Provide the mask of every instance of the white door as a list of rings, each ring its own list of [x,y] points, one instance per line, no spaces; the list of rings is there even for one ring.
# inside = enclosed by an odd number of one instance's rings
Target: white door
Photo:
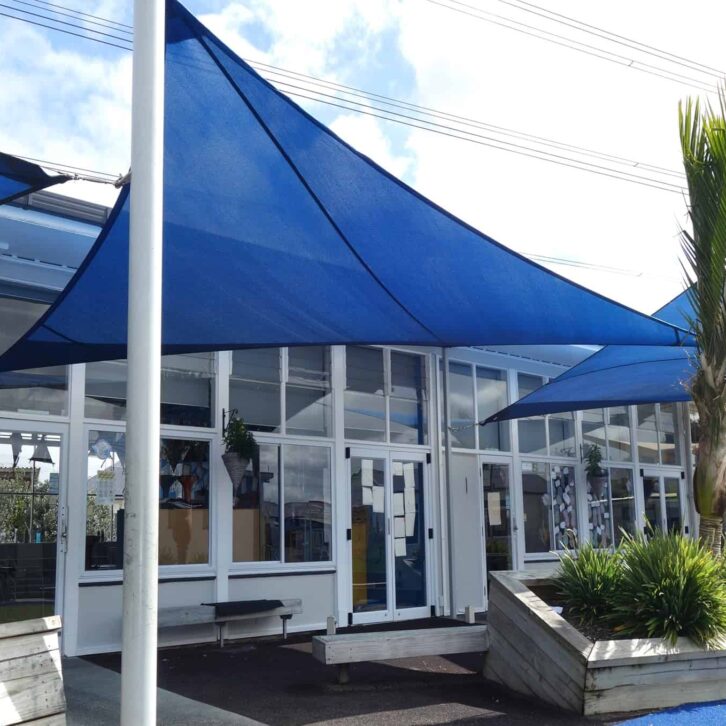
[[[684,527],[682,479],[679,473],[667,473],[644,469],[641,478],[642,483],[645,520],[644,523],[646,531],[651,528],[666,531],[682,532]]]
[[[349,459],[351,518],[348,532],[352,598],[352,623],[366,623],[426,617],[430,614],[429,589],[427,506],[428,466],[426,455],[418,452],[383,452],[372,449],[351,449]]]

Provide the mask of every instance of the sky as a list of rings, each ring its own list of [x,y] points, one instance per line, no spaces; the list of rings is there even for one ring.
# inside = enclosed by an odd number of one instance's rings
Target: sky
[[[266,0],[186,0],[187,7],[244,58],[278,66],[460,116],[637,161],[637,173],[649,176],[642,163],[681,171],[678,135],[678,102],[690,95],[705,95],[703,75],[523,11],[521,0]],[[597,266],[593,268],[547,263],[555,271],[641,311],[652,312],[683,290],[679,253],[679,230],[687,221],[684,194],[626,182],[304,100],[305,108],[353,145],[420,192],[506,246],[529,255],[562,258]],[[0,16],[0,151],[117,174],[128,171],[130,154],[131,53],[124,51]],[[705,0],[691,0],[687,6],[670,0],[618,0],[584,3],[573,0],[538,0],[541,7],[716,69],[726,68],[722,28],[726,26],[726,4]],[[506,24],[513,19],[618,54],[624,59],[617,64],[481,20],[481,13]],[[132,0],[53,0],[59,5],[125,23],[132,23]],[[117,193],[114,187],[73,181],[56,191],[111,205]],[[677,82],[638,70],[645,62],[700,80]]]

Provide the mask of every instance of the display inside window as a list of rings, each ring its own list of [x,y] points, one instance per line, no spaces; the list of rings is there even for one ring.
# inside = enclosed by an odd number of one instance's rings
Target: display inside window
[[[233,561],[238,562],[307,562],[328,561],[332,560],[332,483],[330,467],[330,449],[326,447],[267,443],[259,443],[257,456],[250,461],[241,482],[233,490]]]
[[[232,351],[232,369],[229,381],[229,394],[230,408],[235,409],[250,430],[266,432],[279,432],[281,428],[281,352],[279,348],[265,348]]]
[[[525,534],[525,548],[527,553],[534,554],[575,547],[578,535],[575,479],[574,468],[566,465],[537,462],[522,462],[522,478]]]
[[[509,474],[510,468],[508,464],[482,463],[482,470],[485,522],[485,543],[487,572],[513,569],[511,545],[511,510],[512,506],[510,489]]]
[[[203,564],[209,562],[209,442],[194,440],[163,437],[160,441],[159,508],[159,565]],[[126,436],[123,432],[91,430],[89,434],[86,518],[86,570],[121,569],[123,564],[124,501]]]
[[[386,411],[384,361],[384,351],[380,349],[350,346],[346,347],[345,431],[345,438],[352,439],[384,442],[386,437]]]
[[[165,425],[208,427],[213,426],[212,403],[215,372],[215,359],[212,353],[162,356],[160,422]],[[85,403],[85,417],[93,419],[126,420],[127,361],[123,360],[90,363],[86,364]]]
[[[330,436],[332,432],[332,403],[330,366],[330,348],[321,346],[307,347],[288,348],[288,377],[286,387],[286,433],[291,434],[315,436]]]
[[[477,419],[481,422],[508,405],[508,392],[506,371],[477,367],[476,372],[477,406]],[[477,427],[479,440],[479,449],[510,451],[509,421],[504,421]]]

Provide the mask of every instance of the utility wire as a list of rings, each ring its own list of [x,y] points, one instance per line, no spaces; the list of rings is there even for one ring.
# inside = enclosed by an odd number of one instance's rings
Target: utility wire
[[[41,9],[59,16],[71,18],[89,25],[96,25],[105,29],[109,29],[124,33],[133,36],[133,30],[127,30],[124,26],[116,27],[112,24],[116,21],[108,20],[76,11],[69,8],[67,13],[62,10],[53,10],[45,6],[62,7],[49,3],[42,4],[42,0],[12,0],[16,5],[23,5],[35,9]],[[85,19],[86,14],[90,18],[95,19]]]
[[[57,3],[51,2],[48,0],[31,0],[35,3],[50,8],[58,8],[65,10],[78,16],[94,19],[118,26],[133,31],[133,26],[129,24],[124,23],[110,19],[101,17],[97,15],[91,14]]]
[[[700,90],[708,92],[715,92],[718,88],[713,84],[707,84],[703,80],[691,77],[604,49],[555,33],[494,13],[454,0],[449,0],[457,5],[447,4],[439,0],[423,0],[433,5],[511,30],[563,47],[583,53],[603,60],[679,83],[689,85]]]
[[[679,178],[683,177],[677,172],[652,165],[643,165],[628,159],[569,145],[459,116],[421,107],[394,99],[318,79],[264,64],[260,64],[279,77],[269,79],[293,96],[416,128],[514,153],[613,178],[640,184],[667,191],[683,194],[687,190],[682,185],[587,161],[489,136],[437,121],[444,120],[484,129],[491,132],[567,152],[596,158],[607,163],[623,164],[647,172]],[[342,89],[344,93],[365,99],[366,103],[332,94],[307,86],[298,85],[300,77],[305,78],[305,83],[321,86],[327,90]],[[418,116],[372,105],[376,103],[412,112]],[[35,23],[27,18],[14,17],[20,21]],[[83,36],[90,40],[105,42],[90,36]],[[438,119],[433,122],[422,115]],[[65,32],[62,28],[50,28]],[[1,2],[0,7],[9,7]],[[66,26],[72,24],[62,21]],[[74,25],[78,29],[86,29]]]
[[[608,40],[656,57],[681,65],[685,67],[712,75],[720,79],[726,76],[726,72],[713,67],[655,47],[571,17],[548,9],[524,0],[496,0],[496,1],[528,13],[537,15],[551,21],[560,23],[584,32],[589,33]]]

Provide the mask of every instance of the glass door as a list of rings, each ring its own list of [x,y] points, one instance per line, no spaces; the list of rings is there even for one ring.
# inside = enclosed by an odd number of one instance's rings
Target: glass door
[[[0,426],[0,623],[48,616],[60,611],[60,602],[56,603],[56,587],[62,573],[58,565],[61,436],[57,434],[4,429]],[[62,589],[59,583],[58,587],[59,601]]]
[[[513,530],[512,516],[513,512],[510,483],[510,465],[505,463],[495,463],[482,461],[481,466],[483,489],[484,521],[484,540],[487,574],[492,571],[514,569],[513,542],[512,538]]]
[[[642,477],[643,495],[645,506],[645,522],[646,530],[650,528],[669,531],[681,532],[683,528],[683,521],[681,487],[681,480],[679,476],[669,475],[645,470]]]
[[[350,451],[350,472],[351,526],[347,534],[350,550],[353,623],[366,623],[428,616],[427,535],[425,509],[426,469],[425,456],[417,454],[389,454],[359,449]]]

